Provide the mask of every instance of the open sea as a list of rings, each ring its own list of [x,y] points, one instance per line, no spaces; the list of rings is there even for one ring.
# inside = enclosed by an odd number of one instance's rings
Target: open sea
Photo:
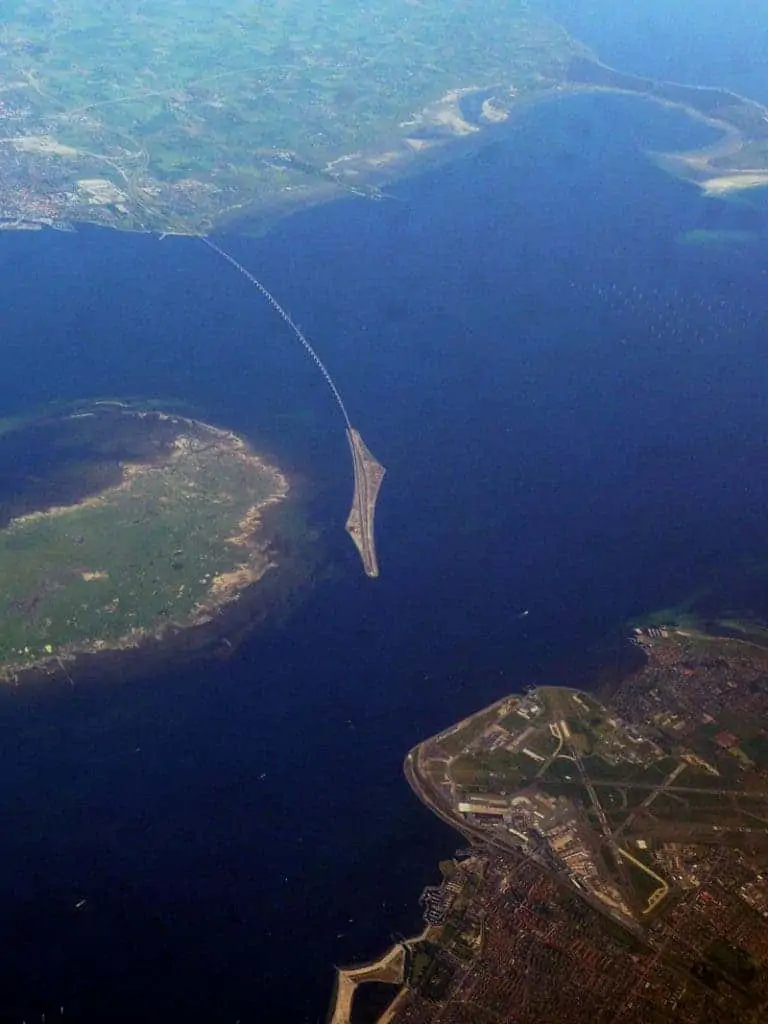
[[[529,683],[584,678],[598,645],[614,644],[622,622],[767,563],[766,347],[768,336],[768,235],[758,207],[707,200],[654,166],[646,151],[691,148],[716,136],[679,114],[620,97],[583,97],[529,108],[478,152],[399,184],[385,203],[350,199],[296,215],[261,239],[218,238],[275,293],[319,349],[371,451],[388,467],[376,520],[382,578],[367,580],[343,528],[352,489],[344,424],[313,364],[252,287],[200,243],[103,232],[3,234],[0,238],[0,415],[13,415],[51,401],[112,395],[182,400],[202,417],[246,433],[295,476],[330,568],[284,624],[257,632],[229,663],[122,684],[0,692],[0,1021],[64,1020],[313,1024],[325,1018],[335,965],[375,956],[395,934],[419,928],[418,895],[459,840],[414,799],[400,772],[409,747],[476,708]],[[712,225],[750,233],[728,247],[683,244],[680,234]]]

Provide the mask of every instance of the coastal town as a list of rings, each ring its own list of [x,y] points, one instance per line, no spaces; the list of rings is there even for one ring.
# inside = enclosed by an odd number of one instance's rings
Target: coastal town
[[[484,1020],[583,1022],[759,1022],[768,1011],[768,687],[768,644],[760,625],[730,623],[716,633],[671,624],[636,627],[627,638],[643,661],[598,696],[574,689],[542,686],[504,699],[423,742],[408,754],[404,771],[417,796],[467,840],[465,848],[441,866],[442,881],[421,894],[425,929],[416,939],[402,940],[399,977],[387,976],[392,998],[377,1024],[464,1024]],[[366,978],[376,979],[375,965],[368,965]],[[336,1024],[357,1023],[351,1013]]]
[[[754,189],[768,181],[765,153],[768,114],[763,104],[731,92],[638,77],[609,67],[554,20],[537,16],[527,2],[486,4],[467,33],[463,7],[436,10],[434,3],[389,3],[380,13],[386,22],[370,21],[364,10],[309,8],[293,0],[272,6],[233,0],[220,23],[199,9],[175,2],[135,10],[106,4],[98,15],[82,0],[53,5],[34,3],[24,16],[10,10],[3,24],[0,51],[0,230],[34,230],[46,226],[67,230],[80,223],[164,234],[200,235],[225,224],[266,223],[297,208],[351,195],[377,200],[419,161],[448,145],[481,140],[529,101],[589,92],[632,94],[678,110],[720,131],[723,141],[710,149],[663,154],[663,168],[713,195]],[[395,44],[381,53],[383,24]],[[229,53],[227,68],[219,68],[220,53]]]
[[[471,14],[472,31],[466,32],[465,10],[400,0],[384,5],[373,18],[365,7],[309,5],[293,0],[271,5],[232,0],[214,17],[208,5],[181,3],[94,6],[85,0],[51,4],[33,0],[5,11],[0,37],[0,228],[29,230],[47,226],[63,229],[85,222],[122,230],[191,235],[207,234],[214,226],[266,224],[298,208],[349,195],[380,199],[383,187],[403,176],[425,152],[477,134],[507,116],[484,92],[492,82],[505,102],[562,82],[569,57],[589,52],[551,20],[534,15],[523,0],[493,4]],[[482,96],[484,113],[468,123],[460,101],[467,91]],[[463,47],[455,48],[457,32],[463,32]],[[383,37],[393,42],[382,51]]]

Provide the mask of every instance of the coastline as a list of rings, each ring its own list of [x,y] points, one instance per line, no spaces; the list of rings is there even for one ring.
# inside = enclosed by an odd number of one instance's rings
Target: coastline
[[[579,62],[575,61],[568,79],[562,89],[555,89],[556,93],[591,94],[612,93],[636,97],[650,101],[668,109],[680,110],[693,120],[719,131],[723,136],[713,143],[695,149],[651,154],[662,169],[677,177],[695,183],[706,196],[718,196],[768,185],[768,163],[761,152],[763,167],[754,167],[755,158],[750,156],[750,146],[764,147],[768,141],[768,106],[728,89],[715,86],[699,86],[674,81],[649,78],[620,71],[594,57],[582,63],[582,76],[577,73]],[[603,81],[589,81],[590,73],[603,77]]]
[[[270,493],[244,511],[235,533],[224,541],[241,554],[233,568],[210,577],[206,591],[187,614],[130,630],[121,636],[73,641],[32,660],[6,661],[0,668],[0,685],[21,686],[34,682],[63,679],[72,685],[74,676],[89,677],[101,674],[135,675],[160,660],[214,653],[219,657],[233,651],[249,631],[246,624],[260,622],[268,617],[272,601],[283,604],[283,590],[289,592],[301,578],[301,555],[290,539],[282,543],[283,510],[292,489],[287,474],[251,448],[245,440],[230,431],[187,417],[162,413],[130,410],[129,415],[150,416],[182,424],[197,436],[176,438],[168,457],[157,462],[122,462],[120,481],[69,505],[55,505],[16,516],[9,520],[5,533],[18,535],[26,525],[74,514],[83,509],[99,509],[129,492],[136,482],[166,471],[198,445],[201,434],[212,441],[205,449],[227,455],[270,479]],[[101,572],[83,574],[84,579],[99,579]]]
[[[507,947],[526,949],[526,939],[502,924],[522,907],[529,926],[542,906],[543,934],[551,935],[554,906],[559,905],[579,935],[587,913],[594,913],[595,943],[602,950],[616,942],[655,963],[663,953],[667,924],[689,905],[712,902],[714,917],[727,889],[751,911],[763,908],[759,857],[765,849],[766,752],[753,736],[762,737],[764,687],[758,687],[766,657],[766,630],[761,622],[726,619],[705,625],[634,626],[627,640],[645,654],[643,667],[618,679],[613,701],[570,686],[540,686],[500,699],[414,746],[404,761],[404,775],[421,802],[470,842],[469,859],[443,869],[442,885],[425,889],[421,901],[432,941],[419,950],[420,963],[407,964],[399,989],[375,1024],[401,1019],[438,1020],[482,979],[498,979]],[[355,970],[339,969],[329,1024],[350,1024]],[[461,864],[497,865],[495,881],[475,899],[456,880]],[[486,757],[487,780],[452,770],[455,761]],[[397,957],[397,945],[372,965],[362,965],[360,981],[380,979],[376,971]],[[733,857],[734,883],[714,882],[721,859]],[[692,944],[687,956],[702,956],[717,970],[717,956]],[[524,894],[515,878],[527,874],[533,887]],[[680,819],[686,801],[692,801],[691,821]],[[708,703],[697,717],[697,697],[704,693]],[[746,995],[742,988],[722,997],[739,1001]],[[485,936],[496,928],[496,942],[486,945]],[[718,899],[710,894],[711,885],[724,887]],[[419,940],[401,940],[406,953]],[[522,757],[523,768],[502,759]],[[690,847],[690,862],[677,856]],[[501,750],[492,769],[489,759]],[[550,900],[540,901],[545,886]],[[614,797],[623,792],[623,806]]]
[[[325,1024],[352,1024],[352,1014],[355,992],[359,986],[369,982],[379,982],[399,987],[388,1006],[376,1020],[376,1024],[388,1024],[405,1001],[409,992],[406,977],[408,961],[416,945],[438,935],[439,929],[427,923],[419,934],[393,943],[378,958],[350,967],[337,966],[332,994]],[[387,975],[394,971],[397,977],[392,978]]]
[[[215,615],[206,621],[177,627],[171,626],[160,635],[148,633],[138,640],[121,647],[110,646],[99,649],[73,649],[66,659],[53,657],[19,668],[12,676],[0,674],[0,685],[15,689],[54,685],[100,685],[111,681],[126,682],[149,674],[183,668],[191,663],[222,662],[233,656],[255,629],[282,621],[283,617],[305,598],[312,583],[306,568],[305,553],[298,548],[290,536],[283,545],[279,523],[271,523],[268,509],[266,527],[270,532],[270,542],[279,550],[276,562],[258,581],[245,586],[232,598],[219,606]]]
[[[502,130],[520,111],[535,104],[581,94],[615,93],[651,100],[667,108],[680,110],[695,120],[725,134],[715,144],[691,151],[651,154],[667,172],[696,184],[708,195],[721,195],[768,185],[768,166],[755,166],[748,152],[751,144],[761,145],[768,137],[768,106],[726,89],[654,79],[626,73],[605,64],[586,47],[569,37],[572,54],[568,64],[548,73],[536,87],[521,91],[511,82],[481,85],[464,83],[448,89],[397,125],[383,126],[380,140],[336,157],[321,166],[311,166],[289,151],[284,157],[286,168],[300,170],[310,181],[262,196],[247,196],[192,225],[169,221],[149,226],[112,222],[96,217],[62,222],[52,218],[6,218],[0,224],[2,230],[38,230],[44,227],[66,231],[89,225],[140,234],[198,237],[217,230],[252,235],[263,235],[286,216],[351,195],[377,202],[391,198],[385,190],[431,166],[456,159],[469,148],[482,148],[491,129]],[[728,105],[729,114],[711,114],[700,108],[719,99]],[[726,161],[726,167],[713,166],[714,161]]]

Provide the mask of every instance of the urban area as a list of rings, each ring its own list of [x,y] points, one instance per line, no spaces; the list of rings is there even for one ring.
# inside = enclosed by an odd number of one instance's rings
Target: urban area
[[[571,688],[539,686],[496,703],[419,745],[406,758],[405,773],[416,794],[469,842],[454,858],[441,864],[442,881],[422,893],[424,930],[418,937],[400,940],[395,978],[391,949],[386,978],[372,963],[354,987],[360,993],[367,981],[387,981],[385,1004],[376,1018],[378,1024],[470,1024],[475,1022],[649,1024],[757,1024],[768,1017],[768,636],[760,626],[730,623],[715,633],[671,624],[635,628],[627,638],[640,662],[597,696]],[[331,1015],[332,1024],[359,1024],[350,998],[347,1013]]]

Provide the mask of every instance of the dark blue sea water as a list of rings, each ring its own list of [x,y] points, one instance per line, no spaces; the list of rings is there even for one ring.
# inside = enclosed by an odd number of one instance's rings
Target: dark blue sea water
[[[768,78],[765,73],[765,54],[768,49],[768,28],[763,0],[728,0],[728,4],[715,0],[648,0],[638,3],[603,0],[543,0],[543,7],[576,37],[594,49],[604,62],[632,73],[698,85],[725,87],[764,103],[768,100]]]
[[[332,986],[332,966],[380,952],[392,933],[417,927],[417,896],[457,839],[413,799],[399,771],[410,745],[485,703],[528,682],[578,677],[591,649],[631,614],[670,604],[748,559],[765,560],[767,239],[759,223],[752,244],[726,252],[681,246],[677,236],[711,219],[712,205],[656,168],[641,152],[708,139],[684,119],[638,103],[583,98],[530,110],[482,152],[402,184],[386,204],[351,200],[298,215],[261,240],[228,239],[228,245],[284,302],[326,360],[368,445],[388,468],[377,521],[382,578],[366,580],[342,528],[352,485],[342,421],[313,366],[248,284],[198,243],[86,232],[0,237],[2,278],[0,410],[6,415],[55,398],[124,394],[180,398],[211,419],[248,432],[301,479],[334,571],[280,630],[261,632],[229,664],[126,684],[0,694],[0,947],[0,1015],[15,1022],[59,1010],[77,1021],[321,1021]]]

